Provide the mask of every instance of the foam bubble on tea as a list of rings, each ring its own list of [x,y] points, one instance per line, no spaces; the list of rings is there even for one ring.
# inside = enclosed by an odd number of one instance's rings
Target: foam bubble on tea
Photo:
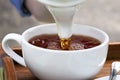
[[[58,28],[57,27],[58,31],[58,35],[60,39],[62,49],[67,50],[69,47],[71,38],[70,40],[70,38],[72,35],[72,30],[73,18],[75,11],[76,5],[84,1],[85,0],[37,0],[45,4],[48,9],[51,13],[53,17],[55,20],[56,24]]]

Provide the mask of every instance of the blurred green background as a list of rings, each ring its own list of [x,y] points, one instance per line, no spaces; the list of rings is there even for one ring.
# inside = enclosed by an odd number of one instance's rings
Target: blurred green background
[[[120,0],[85,0],[87,1],[83,4],[77,7],[76,14],[75,13],[74,23],[84,24],[94,26],[105,31],[110,37],[110,41],[112,42],[116,41],[120,41]],[[18,33],[20,34],[27,29],[34,26],[44,24],[39,21],[36,20],[33,16],[29,17],[24,17],[24,18],[19,15],[16,10],[11,4],[9,1],[10,0],[0,0],[0,40],[1,42],[3,38],[6,34],[11,33]]]

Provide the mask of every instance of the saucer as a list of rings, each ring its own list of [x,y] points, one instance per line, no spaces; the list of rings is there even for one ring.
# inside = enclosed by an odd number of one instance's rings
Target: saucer
[[[104,76],[106,77],[103,77],[95,79],[96,80],[109,80],[109,76]],[[115,80],[120,80],[120,75],[117,75],[117,79]]]

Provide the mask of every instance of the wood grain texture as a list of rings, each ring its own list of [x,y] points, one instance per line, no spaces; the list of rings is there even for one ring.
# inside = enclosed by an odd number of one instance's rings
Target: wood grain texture
[[[17,76],[15,69],[15,67],[13,61],[10,57],[6,55],[1,46],[0,47],[0,57],[2,58],[4,65],[3,64],[4,70],[4,77],[5,79],[3,80],[18,80],[16,74]]]
[[[36,78],[29,70],[29,69],[24,67],[20,65],[15,62],[13,63],[12,59],[5,54],[1,48],[0,50],[0,54],[2,55],[5,66],[5,70],[7,70],[4,72],[8,72],[6,74],[7,80],[40,80]],[[110,74],[110,70],[111,64],[113,61],[120,61],[120,42],[113,42],[109,44],[109,49],[107,58],[106,62],[101,71],[97,74],[95,78],[103,77],[104,76],[108,76]],[[22,53],[20,48],[13,48],[14,51],[18,53],[18,54],[22,56]]]

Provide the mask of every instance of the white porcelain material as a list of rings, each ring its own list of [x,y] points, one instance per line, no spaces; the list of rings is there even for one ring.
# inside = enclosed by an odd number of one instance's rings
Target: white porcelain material
[[[104,76],[106,77],[103,77],[95,79],[96,80],[109,80],[109,76]],[[120,80],[120,75],[117,75],[117,76],[116,80]]]
[[[53,34],[57,33],[57,29],[56,24],[44,24],[46,25],[41,25],[34,27],[31,28],[27,30],[21,35],[15,33],[11,33],[5,36],[5,37],[2,42],[2,46],[6,53],[16,61],[22,65],[26,66],[31,70],[33,74],[35,74],[38,78],[48,80],[81,80],[93,78],[101,69],[103,66],[106,60],[108,48],[109,39],[108,35],[104,32],[98,29],[86,25],[74,24],[73,27],[73,34],[82,35],[87,35],[95,38],[101,41],[103,43],[98,46],[93,48],[82,50],[65,51],[57,50],[53,50],[41,48],[34,46],[28,43],[28,40],[34,36],[42,34]],[[18,42],[21,45],[23,54],[23,58],[19,56],[9,47],[8,42],[11,40]]]
[[[86,0],[36,0],[39,2],[43,3],[45,5],[52,15],[57,25],[58,29],[58,36],[61,38],[66,39],[71,37],[72,35],[72,27],[74,15],[76,11],[76,6],[81,3],[85,1]]]
[[[65,7],[74,6],[79,4],[85,1],[86,0],[37,0],[37,1],[46,5],[58,7]]]

